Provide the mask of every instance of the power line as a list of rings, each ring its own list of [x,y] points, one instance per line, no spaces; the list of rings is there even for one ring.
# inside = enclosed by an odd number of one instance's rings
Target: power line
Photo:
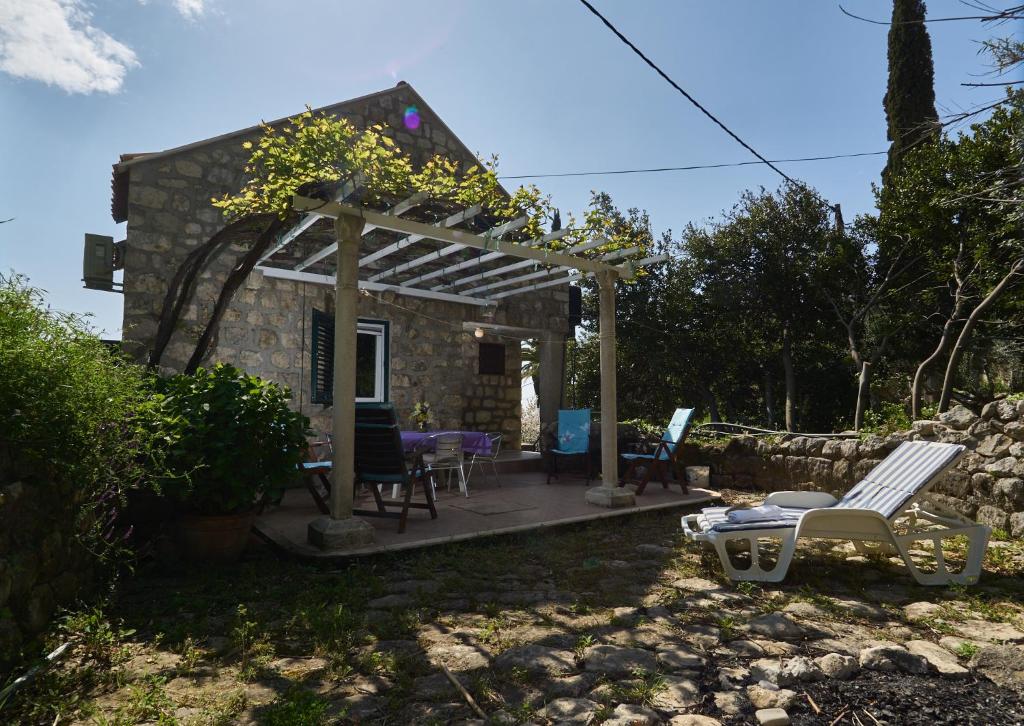
[[[650,59],[608,20],[587,0],[579,1],[625,44],[675,89],[704,114],[735,140],[788,182],[795,184],[798,183],[782,171],[743,140],[679,85],[664,71]]]
[[[633,169],[532,174],[512,175],[500,175],[498,179],[516,179],[591,176],[604,175],[615,175],[697,170],[748,166],[755,165],[816,161],[884,155],[888,151],[876,151],[845,154],[769,160],[771,161],[750,161],[683,166]]]
[[[1013,7],[1000,11],[993,9],[991,14],[987,15],[963,16],[928,18],[921,20],[900,21],[895,23],[888,21],[881,21],[857,15],[848,11],[840,3],[839,8],[843,14],[855,19],[868,23],[885,26],[898,25],[908,25],[955,21],[978,20],[985,22],[990,22],[1000,20],[1017,19],[1017,15],[1024,12],[1024,5]]]

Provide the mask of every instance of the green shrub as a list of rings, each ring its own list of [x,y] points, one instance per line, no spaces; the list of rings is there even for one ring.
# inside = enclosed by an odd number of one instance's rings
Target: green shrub
[[[136,413],[149,394],[146,372],[98,340],[84,316],[60,312],[46,306],[41,291],[28,286],[22,277],[0,277],[0,413],[0,479],[51,480],[73,488],[79,536],[93,553],[103,556],[114,542],[110,524],[122,491],[146,481],[150,469],[159,468],[159,453],[153,449],[148,427],[141,426]]]
[[[659,439],[664,431],[664,424],[658,425],[642,419],[629,419],[621,422],[622,424],[635,427],[645,438],[652,439]]]
[[[882,402],[877,409],[870,409],[864,412],[864,423],[861,431],[883,435],[890,433],[909,430],[913,422],[906,408],[902,403],[894,402]]]
[[[210,370],[200,369],[193,376],[180,375],[158,380],[149,413],[156,432],[166,445],[166,464],[173,476],[166,477],[160,484],[162,491],[192,511],[204,514],[228,514],[250,509],[263,495],[274,499],[295,475],[305,449],[308,419],[288,408],[289,391],[276,384],[245,373],[229,365],[218,364]]]

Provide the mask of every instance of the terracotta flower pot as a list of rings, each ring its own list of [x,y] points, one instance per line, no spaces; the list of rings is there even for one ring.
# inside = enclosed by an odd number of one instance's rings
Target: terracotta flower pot
[[[229,563],[238,560],[245,548],[257,513],[252,510],[244,513],[225,515],[209,515],[185,514],[179,519],[178,526],[179,540],[184,558],[196,562]]]

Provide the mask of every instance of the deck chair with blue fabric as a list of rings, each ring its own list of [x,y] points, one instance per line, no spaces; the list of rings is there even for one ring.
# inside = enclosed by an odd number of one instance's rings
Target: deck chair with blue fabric
[[[851,540],[859,553],[899,554],[917,582],[923,585],[976,584],[991,531],[928,498],[929,489],[960,459],[966,449],[962,445],[921,441],[903,442],[839,500],[825,492],[791,491],[771,493],[760,506],[749,509],[716,507],[682,517],[682,527],[688,539],[714,546],[729,579],[780,583],[786,576],[799,538]],[[950,566],[944,554],[942,541],[956,537],[966,537],[968,546],[962,570]],[[923,571],[914,561],[909,552],[917,542],[930,542],[935,558],[934,571]],[[781,542],[774,567],[768,567],[758,544],[775,538]],[[731,554],[749,550],[749,567],[743,568],[733,562]]]
[[[586,480],[588,484],[592,478],[592,467],[590,447],[591,415],[591,409],[558,410],[557,438],[554,446],[548,449],[549,458],[547,483],[550,484],[552,476],[558,479],[558,460],[566,458],[578,458],[583,457],[586,468]]]
[[[668,489],[668,475],[671,474],[680,484],[684,494],[688,493],[685,476],[680,476],[676,466],[693,416],[693,409],[678,408],[675,412],[665,432],[652,453],[624,453],[619,456],[628,464],[618,486],[624,486],[627,482],[636,481],[636,494],[641,496],[647,484],[654,476],[658,476],[664,488]],[[635,476],[642,467],[643,473],[639,479]]]

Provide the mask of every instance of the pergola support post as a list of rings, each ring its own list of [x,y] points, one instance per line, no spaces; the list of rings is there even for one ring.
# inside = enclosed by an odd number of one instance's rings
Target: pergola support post
[[[586,494],[586,502],[600,506],[614,508],[633,506],[636,498],[631,490],[618,486],[616,374],[615,290],[616,271],[606,270],[596,274],[599,286],[600,324],[599,332],[601,395],[601,464],[602,482],[600,486],[589,489]]]
[[[564,340],[553,336],[555,334],[548,332],[545,337],[537,340],[538,366],[538,386],[539,390],[535,391],[537,397],[541,426],[557,422],[558,410],[562,405],[562,386],[564,374],[563,365],[563,358]]]
[[[320,517],[308,525],[308,540],[322,549],[339,549],[363,546],[374,542],[374,529],[369,523],[353,517],[356,351],[358,316],[358,280],[359,246],[364,224],[362,218],[347,216],[334,220],[337,240],[336,301],[335,317],[332,420],[334,457],[329,516]]]

